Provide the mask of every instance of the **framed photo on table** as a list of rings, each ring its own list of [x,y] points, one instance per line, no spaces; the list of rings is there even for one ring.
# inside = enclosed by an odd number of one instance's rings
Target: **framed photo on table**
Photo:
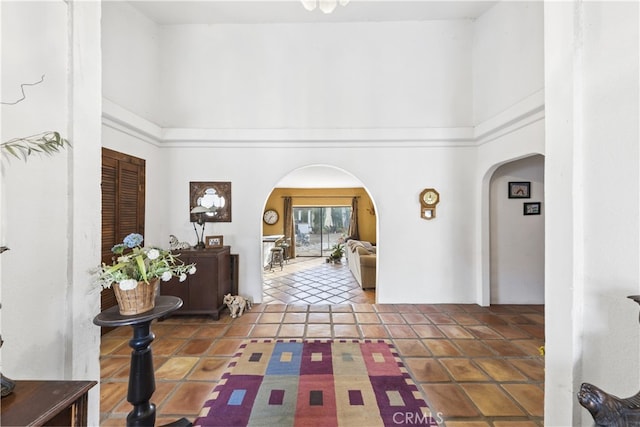
[[[530,198],[531,194],[530,190],[531,184],[530,182],[508,182],[508,198]]]
[[[223,237],[222,235],[218,235],[216,236],[206,236],[205,241],[205,248],[215,248],[222,247],[223,245]]]

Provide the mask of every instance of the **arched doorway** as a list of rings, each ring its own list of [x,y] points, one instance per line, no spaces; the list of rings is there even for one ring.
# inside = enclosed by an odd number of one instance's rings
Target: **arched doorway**
[[[535,155],[505,163],[495,169],[490,178],[489,189],[489,303],[494,304],[544,304],[544,244],[544,209],[544,155]]]
[[[376,244],[377,220],[373,201],[361,181],[346,171],[329,165],[310,165],[292,171],[275,184],[265,203],[263,213],[273,218],[269,221],[263,218],[262,225],[263,300],[268,302],[275,294],[285,303],[333,304],[375,302],[375,288],[362,289],[361,278],[356,278],[347,262],[346,241],[350,239],[364,240]],[[285,253],[289,259],[282,264],[273,262],[273,250],[285,242]],[[304,275],[292,273],[312,266],[321,278],[309,277],[309,270]],[[336,263],[329,257],[338,246],[346,253]],[[271,291],[277,278],[283,280],[282,290]],[[291,295],[299,290],[311,294],[298,298]],[[296,280],[308,282],[298,287],[293,285]],[[281,276],[292,274],[284,280]],[[331,280],[336,284],[332,288]],[[327,292],[319,292],[322,288]]]

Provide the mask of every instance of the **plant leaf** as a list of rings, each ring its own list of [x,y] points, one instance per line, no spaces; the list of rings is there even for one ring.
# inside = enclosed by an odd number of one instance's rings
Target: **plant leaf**
[[[146,272],[146,268],[142,254],[140,254],[135,257],[136,261],[137,264],[143,280],[147,283],[148,283],[147,275]]]
[[[4,142],[0,145],[0,149],[10,155],[22,159],[26,161],[29,156],[35,153],[51,155],[60,151],[67,146],[71,146],[68,140],[62,137],[59,132],[51,131],[22,138],[17,138]]]

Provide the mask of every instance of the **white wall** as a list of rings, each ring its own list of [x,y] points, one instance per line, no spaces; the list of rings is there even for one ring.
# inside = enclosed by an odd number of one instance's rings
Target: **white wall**
[[[544,304],[544,158],[538,155],[507,163],[498,168],[493,174],[490,187],[491,267],[491,304]],[[523,182],[530,182],[531,197],[527,199],[508,199],[508,185],[510,181]],[[541,202],[540,215],[523,215],[523,203]]]
[[[269,128],[360,128],[455,127],[471,125],[471,63],[472,21],[433,21],[423,22],[232,25],[179,25],[162,27],[161,89],[163,113],[160,122],[163,127],[190,128],[264,129]]]
[[[3,159],[3,203],[2,244],[12,248],[3,254],[2,298],[3,336],[6,342],[2,349],[4,373],[10,377],[39,377],[51,379],[62,374],[61,368],[65,365],[65,346],[57,345],[69,332],[65,321],[60,319],[60,314],[66,312],[68,229],[66,225],[69,209],[67,201],[69,157],[67,151],[50,158],[35,157],[26,163],[15,159]],[[16,100],[21,97],[20,84],[36,82],[45,73],[45,83],[26,89],[27,99],[14,106],[2,105],[2,141],[24,135],[31,135],[55,128],[68,136],[68,115],[66,74],[68,49],[65,31],[56,31],[54,26],[45,24],[51,20],[66,28],[67,7],[61,2],[40,4],[43,13],[36,13],[37,5],[27,6],[10,3],[2,3],[2,102]],[[22,37],[29,48],[12,44],[10,39]],[[24,27],[24,22],[29,21],[42,30],[35,32]],[[20,345],[25,333],[32,336],[24,345]],[[40,351],[48,349],[48,357],[42,359]],[[32,321],[33,313],[38,313],[37,322]],[[54,227],[49,225],[58,223],[66,226]]]
[[[187,215],[189,181],[227,180],[232,182],[232,222],[207,224],[206,234],[222,234],[234,253],[240,253],[240,292],[258,301],[262,300],[261,241],[261,216],[265,201],[283,174],[306,165],[321,163],[342,168],[361,180],[376,202],[379,227],[378,300],[386,302],[473,302],[473,232],[466,226],[469,213],[465,201],[472,197],[470,193],[474,157],[472,149],[404,149],[381,147],[369,151],[366,162],[362,161],[362,150],[353,148],[335,148],[309,149],[308,145],[292,148],[266,147],[248,149],[227,147],[169,149],[166,155],[172,160],[167,172],[173,177],[168,184],[168,193],[176,195],[168,208],[169,216],[166,234],[175,234],[182,240],[193,240],[193,231]],[[442,197],[437,220],[429,221],[420,220],[418,197],[421,190],[430,184],[438,188]],[[410,240],[439,242],[431,245],[411,245]],[[433,274],[424,274],[425,269]]]
[[[102,19],[101,24],[102,32],[110,36],[102,38],[103,70],[103,96],[109,100],[128,109],[144,119],[157,123],[161,106],[164,101],[163,94],[159,91],[160,83],[160,32],[158,26],[124,1],[108,1],[102,3]]]
[[[584,267],[584,325],[585,329],[583,371],[579,379],[593,382],[617,395],[631,395],[637,393],[640,376],[640,339],[638,319],[639,306],[625,297],[640,294],[640,181],[639,148],[640,58],[639,3],[615,3],[585,4],[585,23],[582,85],[583,113],[582,129],[583,155],[583,182],[582,215],[584,220],[583,251]],[[604,199],[597,199],[598,194],[606,195]]]
[[[2,2],[2,102],[9,102],[20,98],[20,84],[36,82],[45,73],[43,84],[25,88],[26,99],[18,104],[2,106],[2,141],[56,129],[74,145],[51,157],[32,156],[26,163],[20,160],[2,161],[2,179],[1,244],[12,248],[2,255],[2,334],[5,344],[2,349],[2,373],[13,379],[64,379],[99,380],[99,328],[91,323],[99,308],[99,292],[91,292],[88,270],[99,263],[100,232],[99,213],[100,209],[99,166],[100,91],[99,8],[96,3],[73,4],[60,1],[44,2]],[[89,392],[89,424],[97,426],[99,415],[99,385]]]
[[[133,156],[145,159],[145,226],[144,237],[146,245],[156,245],[162,247],[168,247],[169,233],[166,232],[169,206],[175,204],[174,197],[167,192],[168,183],[171,178],[167,171],[167,164],[171,163],[158,148],[162,130],[152,123],[122,108],[111,102],[105,100],[103,107],[102,141],[104,147]],[[188,211],[189,202],[185,209]]]
[[[534,97],[501,114],[501,120],[505,119],[509,125],[498,126],[499,132],[489,132],[487,137],[481,138],[477,154],[476,177],[474,184],[477,190],[474,196],[480,214],[474,218],[479,235],[476,244],[477,263],[476,286],[478,304],[487,305],[491,303],[491,242],[497,238],[495,234],[496,230],[491,226],[492,214],[491,205],[492,189],[491,180],[495,171],[502,165],[531,155],[544,154],[545,130],[545,117],[540,105]],[[536,251],[542,252],[545,248],[537,247]],[[524,256],[518,262],[528,262]],[[521,117],[520,120],[510,121],[514,117]]]
[[[378,280],[394,284],[378,287],[378,298],[384,301],[413,302],[418,298],[431,302],[474,301],[473,279],[473,231],[465,226],[469,213],[465,202],[470,196],[474,156],[470,141],[465,143],[471,123],[471,21],[295,25],[291,24],[191,26],[160,26],[162,115],[158,121],[162,125],[161,150],[165,162],[164,181],[147,179],[147,192],[171,194],[166,204],[167,218],[147,215],[147,237],[157,240],[174,233],[182,240],[193,240],[193,230],[188,218],[188,181],[232,181],[233,222],[207,224],[207,233],[221,234],[241,258],[240,291],[260,302],[262,298],[261,243],[261,215],[264,203],[274,185],[291,170],[319,162],[340,167],[362,180],[378,204],[380,256]],[[420,220],[418,194],[426,185],[438,187],[443,199],[436,222]],[[105,145],[135,155],[137,144],[110,131],[104,131]],[[132,43],[121,57],[105,55],[105,68],[115,69],[142,46]],[[135,38],[140,28],[128,34],[126,26],[109,22],[104,27],[105,35],[117,28],[119,40]],[[106,110],[114,122],[138,109],[116,103]],[[414,249],[406,261],[407,236],[439,242]],[[113,101],[112,88],[118,85],[105,84],[105,97]],[[423,275],[424,262],[437,274]],[[116,13],[105,14],[105,21],[119,17]],[[377,140],[377,150],[371,150],[371,136]],[[396,284],[414,282],[403,289]],[[158,32],[151,28],[145,38]],[[115,111],[121,106],[131,111]],[[105,73],[105,79],[117,76]]]
[[[639,375],[638,306],[625,296],[639,294],[639,194],[640,188],[638,140],[639,92],[639,6],[637,2],[582,2],[577,4],[549,2],[545,4],[545,63],[547,126],[546,157],[546,291],[547,295],[546,342],[545,425],[593,425],[590,414],[577,404],[575,395],[582,381],[591,382],[618,396],[629,396],[637,392]]]
[[[490,287],[490,283],[511,282],[513,274],[504,277],[505,270],[495,268],[501,257],[493,259],[491,245],[499,240],[495,223],[496,217],[490,201],[495,198],[491,180],[496,169],[506,163],[531,155],[544,153],[544,79],[542,2],[513,2],[507,1],[498,3],[479,18],[474,27],[473,57],[474,113],[474,134],[478,144],[477,170],[475,199],[479,213],[475,218],[478,232],[477,247],[477,282],[478,302],[485,305],[490,303],[496,296]],[[525,282],[543,282],[540,278],[544,273],[539,257],[544,253],[543,241],[539,241],[528,249],[539,255],[532,261],[526,252],[509,253],[515,265],[528,265]],[[501,234],[510,235],[519,231],[501,223]],[[509,300],[513,299],[516,295],[509,293]],[[505,194],[502,190],[498,190],[498,196]],[[490,270],[494,262],[493,277]]]
[[[473,50],[473,108],[474,124],[481,124],[540,90],[544,87],[543,36],[543,1],[501,1],[476,20],[474,27]]]

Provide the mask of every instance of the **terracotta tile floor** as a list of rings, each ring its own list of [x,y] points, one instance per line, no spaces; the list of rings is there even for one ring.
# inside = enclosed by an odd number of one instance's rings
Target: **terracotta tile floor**
[[[286,264],[283,270],[265,274],[265,301],[238,319],[232,319],[225,313],[218,322],[206,317],[173,317],[151,325],[156,338],[152,345],[157,388],[151,400],[157,405],[157,426],[184,417],[194,421],[207,397],[226,368],[229,358],[246,337],[329,338],[383,338],[392,340],[433,412],[439,414],[447,427],[530,427],[543,425],[544,360],[537,351],[544,341],[544,306],[530,305],[481,307],[473,304],[374,304],[374,291],[358,293],[347,267],[310,261]],[[124,426],[126,417],[131,408],[126,399],[130,351],[128,344],[131,328],[122,326],[101,337],[101,426]],[[298,298],[292,288],[304,281],[307,290]],[[336,288],[347,287],[351,290],[332,291],[328,283],[336,280]],[[325,300],[315,291],[322,287]],[[311,303],[310,296],[321,298]]]

